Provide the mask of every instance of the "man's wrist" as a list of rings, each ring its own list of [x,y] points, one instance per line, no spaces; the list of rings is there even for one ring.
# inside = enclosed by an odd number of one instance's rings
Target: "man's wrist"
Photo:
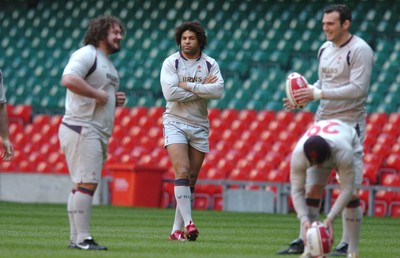
[[[318,89],[319,88],[314,88],[313,91],[313,98],[314,100],[318,100],[322,99],[322,90]]]

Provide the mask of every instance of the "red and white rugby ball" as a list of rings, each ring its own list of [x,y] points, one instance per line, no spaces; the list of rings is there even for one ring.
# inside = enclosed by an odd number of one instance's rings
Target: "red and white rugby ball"
[[[307,246],[310,253],[313,257],[321,257],[326,255],[330,253],[333,243],[333,236],[331,236],[326,228],[322,222],[318,221],[314,221],[311,225],[311,226],[307,231],[306,235],[307,239]]]
[[[289,74],[286,81],[286,85],[285,89],[286,91],[286,95],[291,105],[297,108],[302,108],[305,106],[303,105],[299,105],[298,100],[294,97],[294,93],[296,90],[309,87],[308,84],[307,80],[301,74],[294,72],[290,74]]]

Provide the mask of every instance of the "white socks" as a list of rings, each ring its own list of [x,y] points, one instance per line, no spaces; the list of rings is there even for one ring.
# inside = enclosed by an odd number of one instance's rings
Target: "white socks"
[[[71,233],[71,239],[77,243],[83,242],[86,238],[90,237],[89,231],[90,227],[91,213],[93,196],[93,192],[89,191],[85,189],[84,191],[78,190],[74,194],[72,193],[70,194],[68,202],[68,212],[70,224]]]

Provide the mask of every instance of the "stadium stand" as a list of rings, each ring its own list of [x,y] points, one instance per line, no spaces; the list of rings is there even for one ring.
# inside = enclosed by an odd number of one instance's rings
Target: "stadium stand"
[[[312,102],[301,111],[284,111],[281,100],[284,95],[284,78],[292,71],[300,72],[312,83],[317,79],[316,51],[325,38],[320,28],[323,2],[301,0],[293,1],[251,0],[238,3],[228,0],[218,2],[205,0],[185,1],[152,0],[144,1],[65,1],[38,0],[34,1],[1,1],[0,12],[2,37],[0,43],[3,52],[0,56],[0,66],[3,72],[9,106],[10,132],[16,149],[13,163],[0,163],[0,172],[67,173],[67,167],[58,146],[57,130],[64,109],[65,89],[59,84],[62,70],[69,56],[80,44],[88,20],[100,14],[111,14],[121,18],[127,29],[122,51],[112,57],[120,73],[120,86],[128,95],[126,107],[117,109],[115,130],[110,142],[110,154],[106,163],[155,163],[169,168],[163,179],[173,179],[166,151],[162,147],[161,117],[165,104],[159,83],[160,67],[165,57],[177,50],[173,38],[175,25],[189,19],[200,20],[206,27],[210,42],[205,52],[218,59],[225,81],[225,92],[222,100],[210,100],[210,117],[212,128],[210,136],[211,152],[205,160],[202,173],[203,179],[234,179],[260,181],[288,182],[288,158],[294,143],[311,121],[317,104]],[[368,123],[365,145],[364,186],[400,186],[400,126],[400,77],[398,73],[400,46],[400,22],[397,18],[400,6],[389,1],[345,1],[353,11],[353,32],[367,40],[375,52],[375,67],[367,103]],[[374,213],[377,216],[400,216],[400,193],[376,190]],[[194,206],[203,209],[222,209],[222,186],[208,184],[197,188],[202,197]],[[165,183],[163,206],[173,206],[171,186]],[[362,196],[367,210],[371,196],[367,188]]]

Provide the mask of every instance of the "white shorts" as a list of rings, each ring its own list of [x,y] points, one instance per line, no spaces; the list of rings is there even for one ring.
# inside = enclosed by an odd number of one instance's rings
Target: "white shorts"
[[[65,155],[70,175],[73,183],[99,183],[100,181],[102,168],[107,156],[108,140],[100,136],[93,128],[87,127],[76,127],[77,128],[81,128],[80,133],[65,124],[61,124],[59,130],[60,145]]]
[[[188,144],[194,148],[204,153],[209,153],[209,148],[208,131],[201,127],[179,122],[171,121],[164,124],[163,123],[164,143],[164,147],[169,146],[167,145],[179,143]]]

